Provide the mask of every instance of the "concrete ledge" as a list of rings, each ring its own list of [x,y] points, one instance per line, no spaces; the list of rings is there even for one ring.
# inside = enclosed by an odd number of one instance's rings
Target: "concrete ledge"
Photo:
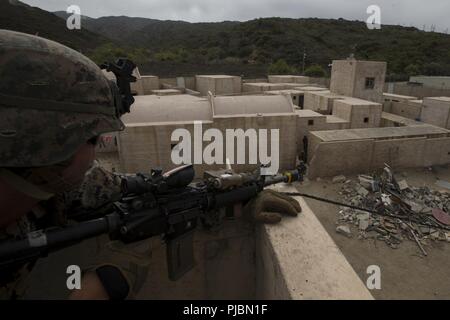
[[[295,198],[301,204],[303,213],[296,218],[284,218],[281,224],[262,226],[257,230],[256,246],[256,265],[257,271],[256,298],[267,299],[374,299],[334,242],[314,214],[301,197]],[[276,191],[295,192],[295,188],[285,185],[274,188]]]

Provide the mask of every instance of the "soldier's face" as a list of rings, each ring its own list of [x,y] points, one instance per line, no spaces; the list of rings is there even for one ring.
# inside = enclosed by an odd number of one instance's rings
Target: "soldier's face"
[[[86,143],[80,147],[73,157],[70,165],[65,168],[62,172],[62,178],[67,182],[71,184],[76,185],[80,184],[83,180],[85,174],[92,165],[95,158],[95,145],[91,143]]]

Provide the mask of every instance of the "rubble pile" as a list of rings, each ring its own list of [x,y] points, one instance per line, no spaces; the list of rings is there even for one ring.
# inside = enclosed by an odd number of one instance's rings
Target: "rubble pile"
[[[354,182],[340,178],[338,183],[342,183],[342,188],[340,193],[343,198],[344,202],[355,208],[342,207],[339,212],[337,232],[350,237],[354,236],[349,226],[354,226],[358,231],[357,238],[362,239],[375,239],[383,241],[390,247],[395,249],[405,240],[415,241],[423,254],[427,255],[424,248],[431,241],[450,241],[450,194],[432,190],[427,187],[410,187],[405,180],[397,181],[391,169],[387,165],[381,174],[372,176],[360,175],[357,182]]]

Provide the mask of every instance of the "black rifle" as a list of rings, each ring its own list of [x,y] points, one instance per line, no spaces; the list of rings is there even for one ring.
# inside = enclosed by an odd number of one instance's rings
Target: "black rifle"
[[[225,217],[226,210],[240,203],[244,203],[256,196],[267,186],[283,182],[301,181],[305,170],[303,164],[296,170],[273,176],[262,176],[259,171],[237,174],[230,170],[207,171],[203,180],[197,183],[193,183],[195,172],[192,165],[186,165],[163,174],[161,170],[152,170],[151,174],[122,175],[122,197],[120,201],[114,202],[112,208],[100,217],[93,217],[91,212],[72,216],[73,220],[80,221],[72,226],[32,232],[25,239],[0,242],[0,268],[22,263],[47,255],[49,252],[56,251],[102,234],[108,234],[112,240],[119,240],[126,244],[156,236],[163,235],[167,245],[167,256],[169,278],[175,281],[195,266],[193,247],[193,233],[200,221],[206,227],[218,226]]]

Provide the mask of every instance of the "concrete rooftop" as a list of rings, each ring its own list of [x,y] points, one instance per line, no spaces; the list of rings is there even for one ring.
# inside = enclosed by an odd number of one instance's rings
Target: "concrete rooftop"
[[[450,136],[450,131],[445,129],[430,125],[414,125],[416,126],[394,127],[386,127],[376,128],[358,129],[340,130],[318,131],[312,131],[311,134],[316,136],[325,142],[354,140],[373,139],[378,139],[378,140],[409,137],[414,137],[436,135]]]
[[[158,96],[156,95],[136,96],[134,105],[131,109],[131,113],[126,114],[122,117],[122,121],[127,125],[134,124],[144,124],[174,122],[178,122],[207,121],[212,119],[212,113],[209,101],[207,99],[195,97],[190,95],[183,94],[183,95]]]

